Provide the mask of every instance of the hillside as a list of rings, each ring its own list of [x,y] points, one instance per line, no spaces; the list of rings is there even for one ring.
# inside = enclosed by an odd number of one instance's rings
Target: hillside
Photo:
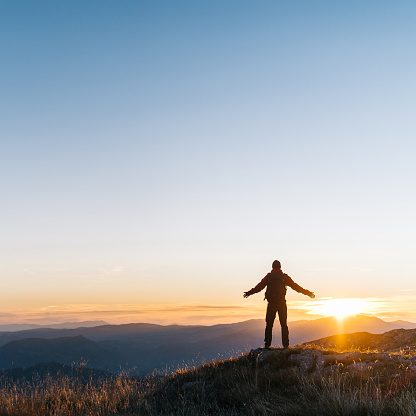
[[[396,416],[414,414],[416,385],[416,357],[373,353],[327,351],[308,348],[297,348],[286,350],[268,350],[258,349],[237,359],[214,363],[187,372],[175,374],[166,381],[165,385],[147,398],[147,405],[152,411],[141,408],[137,414],[149,415],[156,414],[164,415],[187,414],[210,415],[280,415],[284,416],[307,415],[325,416],[344,415],[375,415]]]
[[[303,345],[317,348],[321,348],[341,350],[349,350],[354,349],[362,351],[365,350],[394,352],[404,350],[416,350],[416,330],[414,329],[409,330],[401,329],[395,329],[382,334],[373,334],[366,332],[361,332],[348,334],[336,335],[326,337],[305,343]]]
[[[115,380],[91,382],[86,385],[69,379],[62,379],[46,384],[27,384],[21,389],[5,384],[1,389],[0,414],[7,416],[27,415],[36,416],[86,416],[91,414],[109,416],[228,415],[278,415],[285,416],[308,415],[312,416],[357,415],[399,416],[412,415],[416,406],[416,357],[409,355],[378,353],[367,353],[352,351],[346,353],[308,348],[294,348],[289,350],[273,349],[258,349],[234,359],[222,360],[186,370],[178,371],[160,383],[160,379],[140,381],[119,375]]]

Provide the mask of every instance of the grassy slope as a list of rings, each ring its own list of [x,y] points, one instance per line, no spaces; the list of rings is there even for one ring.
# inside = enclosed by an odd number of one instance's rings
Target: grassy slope
[[[203,367],[177,374],[170,378],[162,389],[158,390],[147,399],[147,407],[141,408],[139,414],[156,415],[175,415],[179,414],[196,415],[318,415],[324,416],[343,415],[416,415],[416,382],[415,373],[402,365],[398,359],[381,356],[376,369],[372,367],[364,371],[348,371],[344,365],[340,364],[335,372],[302,374],[297,366],[289,359],[290,355],[300,351],[290,350],[268,358],[260,364],[246,356],[238,359],[209,364]],[[371,359],[377,359],[377,354],[371,354]]]
[[[69,379],[53,380],[41,386],[28,386],[20,391],[4,385],[0,392],[0,415],[62,415],[78,416],[83,415],[105,416],[112,415],[254,415],[389,415],[416,415],[416,386],[415,372],[403,365],[401,360],[383,355],[371,354],[371,361],[377,361],[377,365],[359,371],[349,370],[347,365],[339,363],[328,372],[307,372],[303,374],[290,356],[301,353],[301,349],[291,349],[271,356],[260,362],[246,355],[236,359],[220,361],[196,368],[179,371],[165,380],[162,386],[154,386],[151,379],[141,383],[131,379],[120,377],[116,380],[81,387]]]

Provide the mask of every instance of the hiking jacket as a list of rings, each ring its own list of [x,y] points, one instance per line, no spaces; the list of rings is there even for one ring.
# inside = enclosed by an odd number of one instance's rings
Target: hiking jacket
[[[277,302],[281,301],[285,302],[286,286],[290,287],[294,290],[305,295],[309,296],[313,293],[303,288],[292,280],[290,276],[284,273],[283,273],[281,269],[274,269],[264,277],[257,285],[247,292],[248,296],[259,292],[265,288],[269,284],[269,279],[273,279],[273,277],[281,277],[282,279],[281,289],[279,289],[279,293],[275,294],[269,294],[267,290],[265,298],[270,302]]]

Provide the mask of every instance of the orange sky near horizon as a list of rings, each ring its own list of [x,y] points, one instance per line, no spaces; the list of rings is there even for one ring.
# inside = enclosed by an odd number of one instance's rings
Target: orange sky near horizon
[[[27,323],[33,323],[47,325],[68,322],[76,322],[102,320],[112,324],[120,324],[138,322],[153,323],[165,325],[172,324],[195,325],[209,325],[238,322],[253,319],[264,319],[266,306],[266,302],[243,302],[231,305],[175,304],[157,304],[149,305],[137,304],[99,305],[95,304],[59,305],[31,309],[27,308],[11,310],[0,314],[0,324]],[[339,299],[325,298],[304,301],[296,300],[288,301],[288,321],[317,319],[323,317],[336,315],[336,309],[330,304],[342,302],[343,306],[342,314],[351,315],[362,314],[374,316],[387,321],[401,320],[416,321],[412,305],[416,301],[416,297],[367,298],[343,298]]]

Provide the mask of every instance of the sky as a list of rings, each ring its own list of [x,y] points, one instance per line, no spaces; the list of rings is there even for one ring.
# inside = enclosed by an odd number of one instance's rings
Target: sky
[[[242,293],[256,285],[278,258],[293,280],[316,294],[315,301],[288,289],[289,320],[322,317],[316,306],[331,298],[361,299],[365,305],[362,311],[388,319],[416,320],[416,313],[411,306],[416,299],[416,206],[415,185],[416,125],[414,119],[416,103],[416,3],[412,1],[255,1],[235,0],[189,1],[87,1],[0,1],[0,193],[0,322],[5,323],[104,319],[109,322],[204,323],[234,322],[264,316],[265,304],[262,293],[243,300]]]

